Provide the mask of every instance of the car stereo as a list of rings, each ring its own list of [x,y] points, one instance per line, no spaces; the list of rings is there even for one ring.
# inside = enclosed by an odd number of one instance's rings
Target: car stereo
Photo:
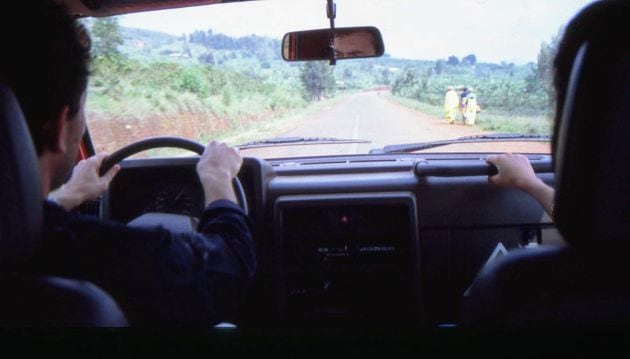
[[[416,220],[415,196],[406,193],[377,193],[352,195],[281,196],[276,202],[277,220],[276,226],[277,292],[280,313],[287,322],[306,325],[402,325],[418,323],[421,311],[420,299],[419,250]]]

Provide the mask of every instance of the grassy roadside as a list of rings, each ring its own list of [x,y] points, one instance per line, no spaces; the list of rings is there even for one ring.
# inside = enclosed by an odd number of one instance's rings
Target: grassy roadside
[[[358,91],[344,91],[338,92],[335,97],[316,102],[311,103],[305,107],[287,110],[276,115],[270,114],[272,117],[246,123],[216,136],[204,133],[200,133],[195,140],[202,144],[206,144],[212,140],[216,140],[228,143],[233,146],[247,142],[276,137],[300,125],[309,115],[329,108],[337,104]],[[190,155],[190,152],[183,150],[167,148],[163,148],[148,151],[136,157],[169,157],[183,155]]]
[[[510,113],[506,111],[486,109],[479,113],[477,118],[476,123],[481,129],[488,131],[506,133],[518,133],[548,135],[551,133],[551,117],[543,114],[537,115],[528,115],[517,113]],[[443,109],[442,107],[399,96],[389,95],[390,99],[402,105],[428,114],[439,118],[443,118]]]
[[[252,141],[275,137],[300,125],[303,120],[308,116],[314,113],[330,108],[357,91],[345,91],[339,93],[334,97],[317,102],[311,103],[305,107],[288,110],[276,116],[267,119],[249,123],[230,130],[214,138],[207,136],[201,136],[199,141],[205,143],[213,139],[223,141],[231,145],[235,145]]]
[[[246,73],[209,66],[162,62],[141,61],[123,57],[94,59],[87,103],[88,125],[96,150],[111,152],[136,141],[155,136],[178,136],[204,143],[214,139],[236,144],[278,136],[296,126],[308,115],[336,103],[355,91],[340,91],[332,98],[317,102],[304,99],[302,86],[293,74],[283,72],[265,73],[260,72]],[[172,154],[172,149],[161,149],[147,153],[151,156]],[[299,71],[291,67],[290,72]]]

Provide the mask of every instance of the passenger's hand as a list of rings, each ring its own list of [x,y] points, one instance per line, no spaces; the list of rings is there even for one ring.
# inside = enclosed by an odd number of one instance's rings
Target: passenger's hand
[[[489,182],[498,186],[518,188],[528,193],[536,199],[549,215],[552,219],[554,216],[554,206],[555,190],[537,177],[527,157],[519,154],[492,155],[487,157],[487,162],[494,164],[498,170],[498,174],[488,178]]]
[[[486,161],[496,166],[498,170],[498,174],[493,176],[489,176],[488,181],[495,185],[503,187],[512,187],[527,191],[528,190],[535,185],[539,184],[540,180],[536,176],[534,171],[527,157],[523,155],[507,153],[508,154],[496,155],[492,155],[487,157]]]
[[[206,147],[197,165],[197,172],[204,190],[206,206],[215,201],[221,199],[225,199],[237,203],[237,201],[232,184],[232,180],[237,174],[242,164],[242,158],[237,148],[230,147],[224,143],[212,141]]]
[[[70,210],[89,200],[93,200],[106,191],[111,181],[120,169],[120,165],[114,165],[104,176],[99,176],[99,170],[104,159],[109,154],[105,153],[99,153],[85,160],[80,161],[74,168],[70,180],[50,197],[67,210]]]

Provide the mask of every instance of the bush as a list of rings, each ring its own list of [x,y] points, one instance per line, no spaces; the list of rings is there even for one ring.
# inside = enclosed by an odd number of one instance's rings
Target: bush
[[[463,68],[459,65],[456,70],[449,66],[445,66],[445,70],[440,74],[435,74],[432,69],[428,69],[421,73],[417,68],[408,68],[395,78],[391,91],[398,96],[415,99],[434,105],[442,105],[447,86],[464,86],[473,87],[479,103],[482,108],[491,108],[506,111],[514,111],[530,113],[543,113],[549,111],[549,98],[545,91],[541,88],[534,90],[529,86],[524,74],[515,75],[506,69],[484,70],[480,71],[470,68]]]
[[[183,91],[186,91],[197,95],[201,97],[206,97],[209,92],[207,85],[203,80],[203,76],[202,72],[197,69],[188,68],[181,72],[179,78],[177,82],[177,88]]]
[[[204,133],[209,136],[216,137],[240,127],[269,117],[270,112],[280,114],[287,110],[306,107],[306,102],[302,99],[298,84],[284,73],[277,73],[267,70],[267,75],[258,74],[252,77],[228,70],[220,70],[212,66],[203,64],[194,65],[174,62],[158,62],[140,61],[123,58],[101,58],[94,59],[92,70],[93,75],[89,84],[88,110],[102,121],[100,125],[107,129],[98,133],[100,142],[116,144],[121,140],[115,137],[115,133],[119,133],[120,124],[133,123],[134,129],[138,126],[146,126],[145,131],[150,133],[150,128],[170,129],[177,125],[172,122],[172,118],[179,118],[183,121],[180,125],[191,133]],[[155,125],[142,124],[148,118]]]

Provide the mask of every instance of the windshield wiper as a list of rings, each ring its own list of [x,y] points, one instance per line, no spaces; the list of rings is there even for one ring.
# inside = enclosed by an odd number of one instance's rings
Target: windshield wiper
[[[495,134],[488,134],[460,137],[455,139],[405,144],[389,145],[379,149],[374,149],[370,150],[369,154],[375,154],[394,153],[398,152],[403,153],[413,152],[427,149],[454,144],[469,143],[492,142],[547,142],[551,141],[551,137],[548,135],[535,135],[504,133],[497,133]]]
[[[370,143],[370,140],[356,139],[345,139],[329,137],[278,137],[275,138],[260,140],[249,142],[235,146],[240,149],[244,149],[264,147],[284,146],[301,145],[330,144],[341,144],[364,143]]]

